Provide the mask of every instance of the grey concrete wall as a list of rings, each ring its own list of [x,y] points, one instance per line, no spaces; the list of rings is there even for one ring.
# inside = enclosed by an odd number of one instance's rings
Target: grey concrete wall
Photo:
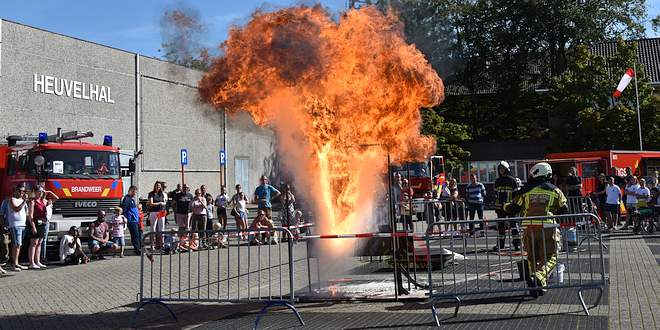
[[[181,180],[179,156],[181,147],[189,150],[189,164],[186,169],[186,182],[193,188],[205,183],[213,195],[219,191],[220,177],[218,154],[220,149],[225,148],[223,136],[224,122],[223,113],[199,102],[196,86],[204,73],[156,59],[140,56],[138,60],[136,54],[7,21],[0,20],[0,116],[3,120],[0,126],[0,137],[13,134],[36,134],[41,131],[55,132],[57,126],[67,130],[93,131],[97,136],[88,140],[99,144],[106,133],[113,136],[114,144],[125,150],[142,150],[143,154],[137,162],[138,171],[136,179],[142,195],[146,195],[156,180],[166,181],[171,189]],[[232,193],[235,182],[234,164],[237,157],[250,160],[249,185],[245,191],[252,193],[260,175],[276,176],[274,136],[270,130],[256,127],[246,113],[228,118],[227,139],[227,183]],[[110,87],[115,104],[111,104],[34,92],[33,77],[35,73]],[[139,63],[141,99],[140,122],[137,126],[136,59]],[[140,127],[141,143],[136,147],[136,126]]]
[[[270,177],[277,177],[277,165],[275,139],[273,132],[271,130],[259,127],[255,125],[248,114],[244,113],[234,115],[229,115],[227,122],[227,181],[230,192],[234,192],[236,183],[235,176],[236,172],[235,165],[235,160],[238,158],[249,159],[249,186],[242,188],[251,197],[254,190],[259,183],[259,177],[264,174]]]
[[[93,131],[96,136],[88,141],[101,143],[104,134],[112,134],[116,145],[125,146],[132,150],[134,143],[134,105],[135,97],[134,54],[86,42],[41,30],[2,20],[2,46],[0,82],[0,117],[2,121],[0,135],[17,134],[36,134],[42,130],[53,134],[58,126],[66,130]],[[46,75],[110,87],[114,104],[35,92],[33,86],[33,74]]]
[[[142,99],[142,133],[144,137],[142,146],[143,154],[141,161],[141,182],[150,186],[156,179],[166,180],[172,188],[180,179],[180,149],[185,148],[188,152],[189,164],[186,168],[186,183],[192,187],[198,187],[202,184],[207,184],[211,192],[219,191],[220,176],[218,154],[223,147],[223,118],[221,113],[204,104],[200,103],[195,85],[201,77],[201,72],[184,68],[154,59],[141,57],[140,64]]]

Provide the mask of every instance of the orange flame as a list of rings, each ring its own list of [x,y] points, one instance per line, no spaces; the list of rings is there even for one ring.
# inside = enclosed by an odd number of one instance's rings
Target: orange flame
[[[388,152],[394,162],[423,159],[434,151],[435,141],[429,137],[420,136],[420,108],[438,104],[444,100],[444,89],[442,81],[417,49],[405,43],[402,25],[392,13],[384,14],[372,7],[348,11],[335,23],[326,10],[318,6],[299,6],[268,13],[257,11],[245,26],[232,28],[226,41],[221,44],[222,56],[218,58],[199,84],[202,99],[231,113],[247,110],[258,125],[273,127],[278,137],[278,150],[286,167],[294,173],[298,191],[313,197],[323,232],[349,233],[364,229],[378,191],[382,191],[382,175],[385,171]]]

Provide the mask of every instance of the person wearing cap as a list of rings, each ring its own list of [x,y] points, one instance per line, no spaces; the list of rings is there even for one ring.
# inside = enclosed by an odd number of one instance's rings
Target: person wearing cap
[[[67,234],[65,234],[60,242],[60,262],[65,265],[77,265],[81,263],[86,263],[90,260],[86,255],[82,249],[80,238],[80,230],[75,226],[71,226]]]
[[[249,245],[273,244],[277,244],[277,240],[270,240],[270,231],[261,231],[267,229],[272,229],[274,225],[272,220],[268,218],[264,210],[259,210],[257,216],[253,221],[249,228],[252,230],[259,231],[255,234],[250,234]]]
[[[106,212],[100,209],[97,214],[97,219],[89,226],[90,238],[88,245],[92,255],[91,259],[97,258],[100,260],[104,260],[105,258],[102,253],[104,249],[109,250],[115,253],[119,251],[119,246],[110,240],[109,227],[105,220]]]
[[[265,214],[268,219],[272,219],[272,207],[271,200],[276,198],[280,196],[281,192],[274,187],[268,183],[268,178],[263,174],[260,179],[260,185],[255,189],[254,196],[255,203],[259,204],[258,205],[258,210],[263,210]]]
[[[123,212],[121,207],[113,207],[114,215],[112,219],[109,223],[111,228],[112,242],[116,244],[119,248],[120,258],[123,258],[125,242],[125,229],[128,222],[126,218],[122,213]]]
[[[552,176],[552,168],[547,162],[541,162],[531,167],[527,185],[521,189],[511,202],[504,205],[504,211],[512,215],[518,214],[522,217],[539,217],[556,215],[568,213],[567,199],[559,188],[549,182]],[[551,273],[557,262],[557,244],[560,238],[559,232],[554,228],[545,228],[545,225],[556,225],[555,218],[543,218],[541,219],[525,219],[521,222],[524,227],[524,246],[527,253],[527,258],[529,273],[528,284],[530,288],[530,295],[535,298],[544,294],[547,283],[547,276]]]

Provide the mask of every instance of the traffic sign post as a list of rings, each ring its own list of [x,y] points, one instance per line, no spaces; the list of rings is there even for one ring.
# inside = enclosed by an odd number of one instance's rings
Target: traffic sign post
[[[220,185],[222,186],[226,185],[224,181],[224,174],[226,162],[226,154],[224,149],[221,149],[219,152],[219,156],[220,176]]]
[[[188,153],[187,149],[181,149],[180,153],[181,171],[181,181],[182,187],[185,183],[185,167],[188,163]]]

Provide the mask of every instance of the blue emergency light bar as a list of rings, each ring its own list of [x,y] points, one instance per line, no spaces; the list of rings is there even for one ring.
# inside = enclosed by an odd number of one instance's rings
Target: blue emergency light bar
[[[44,144],[48,143],[48,136],[46,132],[40,132],[38,136],[38,143],[40,144]]]
[[[108,135],[106,135],[104,136],[103,145],[106,146],[112,146],[112,136]]]

